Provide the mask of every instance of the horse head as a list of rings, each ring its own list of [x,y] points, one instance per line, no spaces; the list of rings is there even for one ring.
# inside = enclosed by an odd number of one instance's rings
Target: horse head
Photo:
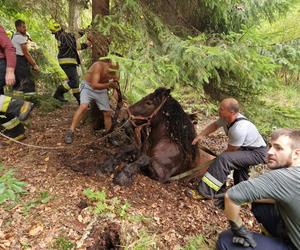
[[[144,117],[144,120],[149,118],[151,119],[154,114],[158,111],[169,96],[171,91],[170,89],[164,88],[163,87],[156,89],[154,92],[149,94],[136,103],[129,107],[129,111],[130,115],[137,118],[138,119],[143,119]]]

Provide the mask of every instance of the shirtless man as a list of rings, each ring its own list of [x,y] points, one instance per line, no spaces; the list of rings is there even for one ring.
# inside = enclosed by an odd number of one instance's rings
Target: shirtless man
[[[118,89],[118,82],[119,78],[118,69],[119,68],[117,64],[114,64],[109,61],[97,61],[90,67],[83,80],[80,87],[81,90],[80,95],[80,105],[74,115],[70,129],[67,132],[65,138],[65,144],[72,144],[73,140],[75,128],[76,128],[86,112],[88,111],[88,107],[91,101],[95,101],[99,109],[103,111],[104,117],[104,123],[106,131],[110,130],[112,123],[111,116],[111,112],[107,90],[110,88]]]

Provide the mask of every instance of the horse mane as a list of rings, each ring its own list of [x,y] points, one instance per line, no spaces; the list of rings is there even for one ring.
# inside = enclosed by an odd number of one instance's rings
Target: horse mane
[[[189,117],[185,112],[181,106],[178,101],[176,101],[170,94],[168,99],[161,109],[158,115],[157,119],[159,119],[159,122],[165,122],[167,132],[172,141],[179,145],[184,154],[186,158],[185,160],[192,159],[193,161],[196,157],[196,146],[191,144],[196,135],[196,132],[194,126],[191,121]]]

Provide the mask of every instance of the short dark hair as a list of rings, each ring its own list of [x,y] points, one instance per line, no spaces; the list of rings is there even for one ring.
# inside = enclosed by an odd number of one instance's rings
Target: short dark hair
[[[22,24],[26,24],[25,23],[23,20],[19,19],[15,21],[15,26],[16,28],[21,26]]]
[[[285,136],[290,138],[291,142],[291,148],[294,149],[300,149],[300,129],[281,128],[280,128],[272,132],[271,136],[271,140],[275,140],[279,138],[281,136]]]

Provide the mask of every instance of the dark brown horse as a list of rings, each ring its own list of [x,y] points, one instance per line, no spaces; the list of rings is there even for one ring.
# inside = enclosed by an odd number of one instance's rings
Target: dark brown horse
[[[199,152],[197,145],[192,145],[192,142],[196,135],[194,126],[188,114],[184,112],[181,106],[170,94],[170,90],[165,88],[159,88],[152,93],[148,95],[133,105],[129,107],[128,112],[130,121],[133,126],[136,145],[140,153],[136,161],[127,165],[119,172],[114,176],[114,182],[121,185],[125,185],[131,182],[133,177],[137,172],[141,171],[150,177],[163,183],[168,181],[171,176],[176,175],[190,169],[197,164],[212,159],[204,152]],[[199,162],[199,154],[201,154],[201,158]],[[114,159],[120,159],[123,157],[117,157]],[[127,154],[131,150],[126,150]]]

